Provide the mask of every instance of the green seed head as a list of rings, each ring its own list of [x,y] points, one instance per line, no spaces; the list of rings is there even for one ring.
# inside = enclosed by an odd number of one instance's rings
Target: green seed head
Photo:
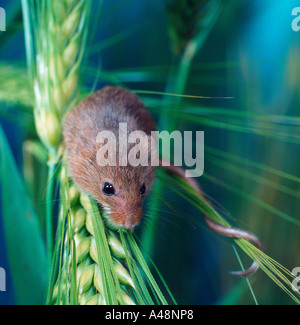
[[[90,249],[90,237],[85,237],[76,247],[76,255],[77,263],[78,263],[82,261],[88,256]]]
[[[72,205],[74,204],[78,201],[80,193],[76,185],[74,184],[72,184],[69,188],[69,196],[70,204]]]
[[[72,221],[72,225],[74,232],[78,232],[79,231],[84,227],[86,219],[86,212],[84,209],[80,208],[80,209],[74,211],[74,209],[72,209],[72,215],[71,213]]]
[[[101,303],[103,299],[101,295],[99,294],[97,294],[93,296],[87,301],[86,305],[101,305]]]
[[[123,265],[115,260],[114,265],[114,271],[115,271],[118,278],[121,284],[123,284],[127,286],[131,286],[132,288],[136,288],[135,287],[133,283],[132,279],[129,274],[128,272]]]
[[[95,266],[94,281],[94,285],[98,291],[102,296],[104,296],[104,292],[103,283],[102,281],[100,269],[98,265]]]
[[[120,241],[114,236],[110,234],[109,236],[108,234],[108,242],[109,244],[113,255],[118,258],[125,259],[126,257],[126,255],[123,247]]]
[[[82,273],[80,277],[79,284],[79,293],[80,295],[90,289],[91,285],[93,281],[95,266],[95,264],[92,264],[86,268]]]
[[[63,35],[67,38],[65,39],[67,39],[71,37],[78,27],[79,22],[81,17],[81,13],[80,10],[74,10],[67,18],[64,22],[62,28]]]

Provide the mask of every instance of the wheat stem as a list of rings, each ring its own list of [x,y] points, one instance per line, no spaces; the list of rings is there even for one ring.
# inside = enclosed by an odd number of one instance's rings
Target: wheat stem
[[[46,240],[47,244],[48,264],[48,270],[50,274],[50,272],[52,263],[53,245],[53,205],[52,207],[53,197],[54,183],[55,183],[54,179],[54,175],[56,167],[57,166],[53,162],[49,161],[48,166],[49,167],[48,172],[48,178],[46,194]]]

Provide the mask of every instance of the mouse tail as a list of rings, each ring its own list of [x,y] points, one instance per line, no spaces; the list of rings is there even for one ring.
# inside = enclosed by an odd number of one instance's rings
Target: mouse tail
[[[263,251],[263,246],[259,238],[255,235],[247,231],[238,228],[230,227],[225,226],[217,223],[208,217],[204,215],[204,220],[207,226],[213,231],[224,236],[235,238],[243,238],[253,243],[259,250]],[[160,161],[160,167],[170,172],[175,174],[180,177],[190,185],[196,192],[202,196],[204,195],[198,183],[194,178],[186,177],[185,174],[185,169],[181,168],[182,167],[174,166],[171,162],[170,166],[163,166],[161,158]],[[242,277],[247,276],[256,272],[259,267],[257,263],[253,262],[251,266],[247,269],[245,271],[241,271],[231,272],[231,274]]]

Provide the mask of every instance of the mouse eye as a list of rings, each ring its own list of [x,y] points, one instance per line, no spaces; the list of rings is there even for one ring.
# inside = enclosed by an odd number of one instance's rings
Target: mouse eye
[[[139,195],[143,195],[145,193],[146,189],[146,187],[144,183],[141,188],[139,193],[141,194]]]
[[[102,190],[105,195],[110,196],[115,194],[115,190],[112,184],[107,182],[106,181],[103,185]]]

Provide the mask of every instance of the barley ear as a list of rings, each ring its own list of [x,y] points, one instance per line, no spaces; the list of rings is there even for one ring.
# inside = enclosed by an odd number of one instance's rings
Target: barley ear
[[[79,191],[76,186],[65,176],[67,173],[64,166],[61,172],[62,191],[61,196],[66,203],[64,223],[66,224],[66,230],[64,236],[63,254],[66,258],[60,272],[53,290],[52,302],[58,304],[62,303],[58,299],[57,291],[59,286],[65,290],[64,295],[66,297],[77,296],[72,299],[80,304],[106,304],[110,302],[111,297],[107,298],[107,292],[110,291],[112,295],[115,295],[115,303],[120,304],[136,304],[134,294],[135,286],[125,264],[125,252],[120,240],[117,232],[109,231],[103,227],[102,229],[107,239],[108,248],[105,253],[103,248],[98,246],[96,237],[99,231],[95,229],[92,217],[92,213],[97,213],[99,218],[101,218],[99,211],[94,211],[95,207],[91,205],[91,200],[86,194]],[[103,254],[110,255],[111,264],[106,265],[106,273],[111,266],[112,282],[108,281],[101,271],[102,265],[108,262]],[[75,293],[69,284],[76,281]],[[72,280],[69,275],[71,274],[74,269],[76,275]],[[74,250],[70,249],[74,242]]]
[[[72,107],[78,98],[78,90],[79,70],[86,38],[87,28],[86,24],[88,8],[87,1],[77,0],[68,1],[61,0],[46,1],[42,7],[37,0],[33,0],[29,2],[36,10],[36,14],[37,20],[32,22],[35,30],[36,56],[35,72],[33,78],[35,101],[35,108],[34,108],[36,128],[41,140],[48,149],[53,152],[57,148],[61,141],[61,131],[62,127],[61,122],[66,111]]]

